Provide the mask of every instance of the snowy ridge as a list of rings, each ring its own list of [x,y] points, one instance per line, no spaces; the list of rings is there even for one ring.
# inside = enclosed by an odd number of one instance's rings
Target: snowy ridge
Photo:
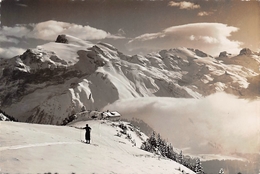
[[[201,51],[187,48],[178,48],[152,53],[145,56],[139,55],[124,55],[111,45],[104,43],[93,44],[68,35],[64,35],[60,44],[58,41],[39,46],[37,48],[27,50],[23,55],[14,57],[15,58],[0,61],[0,67],[2,70],[0,73],[0,92],[1,108],[7,113],[14,116],[20,121],[39,123],[56,124],[62,124],[62,120],[76,113],[80,112],[83,106],[88,110],[99,110],[109,104],[111,104],[118,100],[141,97],[158,97],[191,98],[200,98],[218,92],[225,92],[243,97],[256,97],[260,96],[257,85],[259,81],[259,62],[259,55],[247,50],[245,54],[240,54],[234,57],[220,57],[216,59]]]
[[[95,173],[99,174],[114,173],[162,173],[181,174],[180,169],[189,174],[195,174],[191,170],[171,160],[160,157],[139,149],[140,144],[146,136],[142,132],[137,133],[132,126],[126,124],[132,140],[135,140],[135,146],[125,135],[117,136],[120,129],[117,122],[101,121],[81,121],[73,124],[72,127],[64,126],[56,126],[32,124],[8,122],[0,122],[1,142],[0,148],[1,156],[0,163],[1,172],[6,173],[44,173],[48,172],[55,173]],[[84,139],[84,131],[73,127],[85,127],[86,122],[92,128],[91,137],[91,145],[80,142]],[[130,130],[131,127],[134,131]]]

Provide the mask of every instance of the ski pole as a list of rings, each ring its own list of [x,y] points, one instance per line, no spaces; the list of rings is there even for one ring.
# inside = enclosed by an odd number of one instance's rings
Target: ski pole
[[[80,142],[81,140],[81,132],[82,130],[80,128]]]

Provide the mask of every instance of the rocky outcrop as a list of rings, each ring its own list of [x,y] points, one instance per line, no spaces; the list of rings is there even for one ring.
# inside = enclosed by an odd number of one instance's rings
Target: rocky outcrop
[[[59,43],[63,43],[67,44],[68,42],[68,38],[67,40],[66,35],[58,35],[58,36],[55,42]]]
[[[227,51],[224,51],[219,54],[219,58],[221,58],[231,56],[231,54],[226,52]]]
[[[252,53],[252,51],[248,48],[244,48],[240,51],[239,55],[251,55]]]

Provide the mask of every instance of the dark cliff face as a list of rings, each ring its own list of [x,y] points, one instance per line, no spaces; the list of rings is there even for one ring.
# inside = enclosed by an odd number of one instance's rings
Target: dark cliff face
[[[219,54],[219,58],[223,58],[231,56],[233,54],[228,53],[225,51],[224,51]]]
[[[68,42],[68,38],[67,40],[66,35],[59,35],[56,40],[55,42],[59,43],[63,43],[67,44]]]
[[[239,55],[251,55],[252,53],[252,51],[248,48],[244,48],[240,51]]]

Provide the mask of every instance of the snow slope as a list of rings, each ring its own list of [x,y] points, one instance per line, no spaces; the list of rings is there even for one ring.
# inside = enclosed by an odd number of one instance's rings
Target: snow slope
[[[147,152],[141,150],[127,139],[123,136],[117,137],[118,127],[113,127],[111,122],[93,121],[84,121],[78,122],[69,126],[84,127],[87,122],[92,129],[92,145],[85,144],[79,141],[84,139],[84,131],[73,127],[65,126],[57,126],[43,125],[9,122],[0,122],[0,138],[1,142],[0,147],[0,172],[7,173],[45,173],[49,172],[54,173],[98,173],[102,174],[111,173],[162,173],[181,174],[180,169],[190,174],[195,174],[185,167],[173,161],[159,157]],[[139,136],[135,136],[135,132],[130,132],[133,139],[137,140]],[[136,141],[139,146],[142,141]]]

